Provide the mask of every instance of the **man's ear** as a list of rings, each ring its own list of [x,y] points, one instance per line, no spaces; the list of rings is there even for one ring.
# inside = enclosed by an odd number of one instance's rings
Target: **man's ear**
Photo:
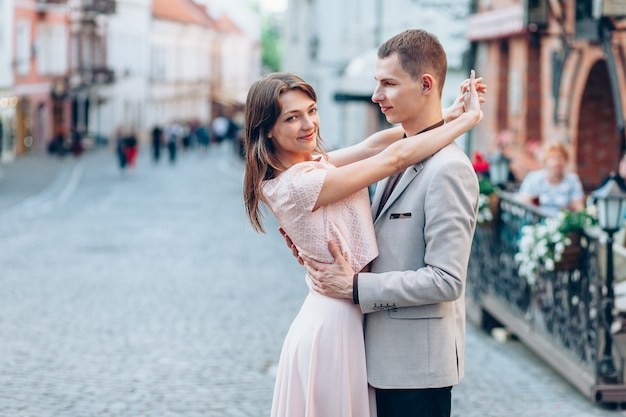
[[[422,87],[423,93],[424,93],[432,91],[434,83],[434,80],[431,74],[426,73],[422,75],[421,79],[422,83]]]

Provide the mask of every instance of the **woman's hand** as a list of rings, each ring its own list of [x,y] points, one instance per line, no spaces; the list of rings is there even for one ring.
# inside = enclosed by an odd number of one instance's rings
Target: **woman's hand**
[[[479,82],[475,77],[475,71],[471,70],[469,82],[463,95],[463,107],[464,111],[463,115],[467,114],[471,119],[471,123],[476,123],[472,126],[478,125],[482,119],[483,115],[481,105],[484,99],[481,102],[481,94],[478,90]]]
[[[455,101],[449,108],[443,110],[443,117],[446,122],[454,120],[466,111],[465,107],[466,101],[466,94],[469,88],[470,79],[465,79],[460,85],[460,92]],[[484,96],[487,90],[487,86],[483,82],[483,78],[476,78],[476,89],[478,93],[478,97],[481,104],[487,101]]]

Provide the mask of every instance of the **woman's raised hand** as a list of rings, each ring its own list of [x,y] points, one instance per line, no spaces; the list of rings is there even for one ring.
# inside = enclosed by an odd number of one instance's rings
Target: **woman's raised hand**
[[[479,124],[482,119],[483,115],[481,107],[481,103],[484,102],[484,98],[481,102],[481,94],[478,90],[479,82],[475,77],[475,71],[471,70],[470,76],[467,85],[464,89],[463,98],[463,105],[464,113],[472,116],[474,126]],[[480,85],[482,85],[482,79],[480,79]]]
[[[455,101],[451,106],[443,111],[444,116],[444,120],[448,122],[454,120],[466,111],[465,105],[466,101],[466,94],[469,90],[470,79],[468,78],[463,81],[460,85],[460,92]],[[480,103],[486,102],[484,95],[487,90],[487,86],[482,82],[484,81],[482,77],[475,79],[476,83],[476,89],[478,93],[478,98]]]

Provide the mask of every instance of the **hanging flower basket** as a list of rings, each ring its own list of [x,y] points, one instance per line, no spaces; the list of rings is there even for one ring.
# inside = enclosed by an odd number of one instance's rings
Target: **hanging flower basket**
[[[569,232],[566,236],[570,243],[565,247],[561,255],[561,260],[554,263],[554,271],[567,271],[577,269],[579,269],[583,258],[583,251],[580,245],[580,240],[581,236],[580,233],[574,232]]]
[[[579,268],[583,257],[580,239],[584,227],[595,224],[596,220],[585,211],[577,212],[567,212],[563,211],[556,217],[548,217],[542,222],[522,227],[522,234],[518,243],[518,251],[514,257],[518,265],[518,274],[527,281],[530,286],[534,285],[541,270],[550,272],[568,270]]]

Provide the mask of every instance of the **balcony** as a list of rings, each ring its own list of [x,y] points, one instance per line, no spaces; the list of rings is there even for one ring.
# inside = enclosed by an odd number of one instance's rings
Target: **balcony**
[[[38,13],[42,15],[47,13],[51,10],[55,9],[59,7],[67,4],[67,0],[37,0],[36,7]]]
[[[83,0],[83,12],[88,15],[93,14],[110,15],[116,13],[116,7],[117,3],[116,0]]]
[[[104,67],[98,67],[89,69],[85,68],[72,71],[69,77],[69,86],[70,90],[77,90],[96,85],[101,85],[112,84],[115,80],[115,72],[111,69]]]
[[[624,368],[626,356],[626,329],[616,330],[612,326],[619,323],[624,311],[617,317],[605,308],[609,302],[605,280],[606,268],[606,246],[604,233],[595,228],[587,229],[579,237],[577,261],[571,266],[550,271],[540,268],[535,281],[530,283],[519,275],[515,256],[522,226],[540,222],[545,216],[537,207],[516,201],[514,194],[499,192],[497,219],[488,225],[479,225],[476,229],[468,271],[466,296],[468,319],[488,330],[498,326],[506,327],[524,343],[592,401],[600,403],[620,403],[626,401],[626,385],[624,381]],[[610,373],[602,372],[607,359],[607,352],[616,372]],[[617,257],[620,252],[613,250]]]
[[[115,75],[114,71],[108,68],[102,67],[94,68],[90,70],[86,70],[82,71],[82,78],[83,84],[91,85],[96,84],[112,84],[115,80]]]

